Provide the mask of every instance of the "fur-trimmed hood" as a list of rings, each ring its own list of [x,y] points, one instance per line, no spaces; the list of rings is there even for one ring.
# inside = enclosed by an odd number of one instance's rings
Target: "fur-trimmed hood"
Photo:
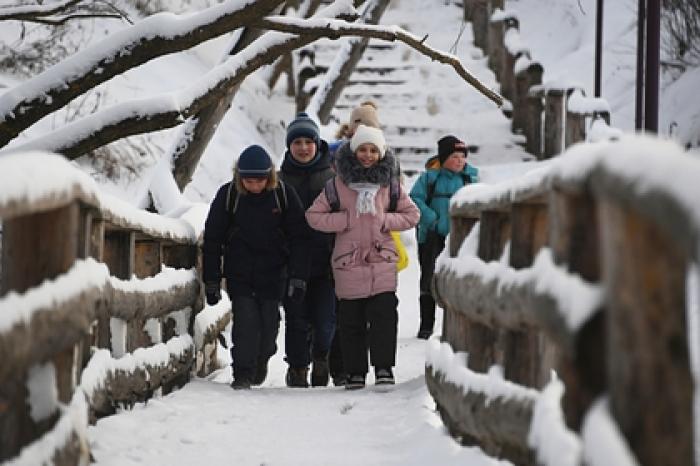
[[[337,150],[335,158],[336,171],[341,180],[346,184],[353,183],[373,183],[382,186],[388,186],[396,163],[395,159],[392,153],[388,150],[383,158],[382,158],[374,165],[368,168],[363,167],[351,149],[349,143],[345,143]]]

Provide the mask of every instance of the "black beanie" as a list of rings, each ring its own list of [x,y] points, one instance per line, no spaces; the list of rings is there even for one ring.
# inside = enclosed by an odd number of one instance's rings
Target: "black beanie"
[[[441,164],[454,152],[463,152],[466,157],[467,151],[467,147],[465,143],[454,136],[449,135],[442,138],[438,141],[438,158]]]
[[[260,145],[251,145],[242,152],[238,158],[237,167],[238,172],[241,178],[254,177],[264,177],[269,175],[272,169],[272,162],[268,153]]]
[[[306,137],[312,139],[318,146],[320,141],[319,128],[315,121],[310,118],[308,114],[302,112],[297,114],[296,118],[290,122],[287,128],[286,143],[287,148],[291,146],[292,141],[300,137]]]

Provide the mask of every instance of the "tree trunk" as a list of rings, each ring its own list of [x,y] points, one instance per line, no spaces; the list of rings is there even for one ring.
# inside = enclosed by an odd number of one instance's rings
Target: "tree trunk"
[[[317,114],[321,123],[328,124],[331,112],[337,101],[342,91],[347,84],[354,69],[361,58],[369,42],[369,38],[361,38],[351,39],[350,49],[344,57],[338,57],[337,60],[344,60],[338,72],[330,82],[326,82],[318,88],[317,93],[321,92],[318,97],[312,98],[312,102],[316,102],[318,109]],[[373,4],[369,6],[365,16],[362,21],[367,24],[377,24],[389,3],[389,0],[374,0]],[[330,66],[329,70],[335,68],[335,66]]]

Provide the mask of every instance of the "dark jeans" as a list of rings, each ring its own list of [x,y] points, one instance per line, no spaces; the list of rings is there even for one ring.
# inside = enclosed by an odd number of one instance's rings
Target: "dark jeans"
[[[274,300],[242,296],[233,296],[232,301],[233,316],[231,357],[234,379],[247,378],[253,380],[259,361],[267,361],[277,352],[276,339],[278,334],[280,318],[278,301]]]
[[[420,279],[420,303],[421,329],[427,329],[432,330],[435,318],[435,302],[431,292],[431,284],[434,273],[436,259],[445,247],[445,238],[434,231],[429,231],[425,243],[419,243],[418,250],[419,262],[421,270]]]
[[[312,358],[325,358],[329,351],[336,327],[336,301],[333,284],[330,277],[318,277],[310,280],[307,284],[307,290],[304,300],[298,304],[286,298],[283,302],[285,313],[285,337],[286,359],[290,367],[307,367]]]
[[[397,310],[398,300],[394,292],[387,292],[366,298],[347,300],[340,300],[338,314],[341,341],[345,371],[349,374],[364,374],[368,373],[367,346],[369,347],[371,365],[378,368],[392,368],[395,364],[397,342],[398,316]]]

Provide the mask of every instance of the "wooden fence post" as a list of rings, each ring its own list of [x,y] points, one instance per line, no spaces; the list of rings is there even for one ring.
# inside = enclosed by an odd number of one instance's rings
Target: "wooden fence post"
[[[489,210],[481,211],[478,252],[478,257],[485,262],[499,260],[510,237],[510,221],[508,212]],[[472,370],[479,372],[484,372],[499,359],[496,344],[498,331],[483,324],[471,322],[467,330],[467,350],[469,354],[468,367]]]
[[[472,217],[463,217],[451,216],[451,223],[449,239],[449,253],[450,257],[457,257],[458,252],[463,242],[479,219]]]
[[[607,322],[607,365],[610,408],[613,416],[640,464],[689,465],[694,462],[693,407],[694,384],[690,364],[686,318],[686,298],[685,285],[688,260],[680,245],[659,226],[625,206],[602,199],[600,203],[603,277],[607,288],[616,292],[607,294],[608,317]]]
[[[545,95],[544,120],[544,145],[543,158],[547,159],[562,152],[564,123],[565,93],[564,89],[549,89]]]
[[[568,272],[577,274],[590,283],[600,282],[598,215],[595,199],[588,192],[576,191],[568,191],[556,186],[549,192],[549,210],[550,230],[549,243],[555,264],[567,267]],[[562,407],[567,425],[578,432],[584,415],[593,401],[605,391],[607,383],[605,369],[605,310],[600,310],[577,332],[575,341],[572,347],[561,353],[557,366],[557,372],[567,387],[562,400]]]
[[[21,293],[41,284],[44,280],[54,278],[68,271],[78,257],[80,235],[80,206],[77,201],[62,207],[51,210],[3,220],[3,269],[2,286],[3,294],[11,290]],[[52,427],[57,418],[56,413],[36,423],[30,415],[26,382],[28,374],[24,372],[12,380],[4,381],[0,387],[0,460],[12,458],[18,454],[22,446],[27,445]],[[57,339],[54,358],[50,361],[54,366],[59,400],[66,402],[71,398],[74,373],[73,361],[75,344]]]
[[[532,117],[532,115],[528,108],[529,102],[528,97],[532,86],[540,84],[542,81],[543,67],[538,63],[532,62],[525,68],[516,72],[515,77],[515,82],[512,102],[513,106],[512,130],[517,133],[527,131],[528,124]]]
[[[497,20],[493,20],[489,19],[488,26],[488,57],[487,62],[489,67],[494,73],[500,82],[503,71],[501,67],[502,67],[503,56],[505,52],[504,49],[505,22],[503,19]]]
[[[567,148],[578,142],[586,141],[586,114],[574,112],[567,110],[566,115],[565,147]]]
[[[534,91],[527,98],[523,114],[527,117],[525,123],[526,124],[524,133],[526,137],[526,151],[536,156],[537,159],[541,159],[543,151],[542,148],[542,113],[544,109],[544,105],[541,91]]]
[[[510,220],[511,226],[509,265],[516,269],[526,268],[531,266],[538,251],[546,244],[548,235],[547,224],[547,206],[544,198],[537,198],[526,202],[514,203],[511,208]],[[541,338],[540,332],[533,329],[525,330],[500,330],[498,345],[503,352],[504,377],[508,380],[525,386],[538,388],[542,385],[540,352]]]
[[[472,21],[474,40],[474,45],[485,51],[487,50],[488,32],[488,24],[490,15],[488,5],[488,0],[473,0]]]
[[[505,28],[503,36],[504,48],[501,58],[500,71],[501,94],[506,98],[512,101],[514,97],[515,77],[515,73],[514,69],[516,61],[525,53],[521,50],[519,51],[509,50],[505,41],[509,34],[516,34],[519,29],[519,20],[514,17],[508,17],[505,21]]]

